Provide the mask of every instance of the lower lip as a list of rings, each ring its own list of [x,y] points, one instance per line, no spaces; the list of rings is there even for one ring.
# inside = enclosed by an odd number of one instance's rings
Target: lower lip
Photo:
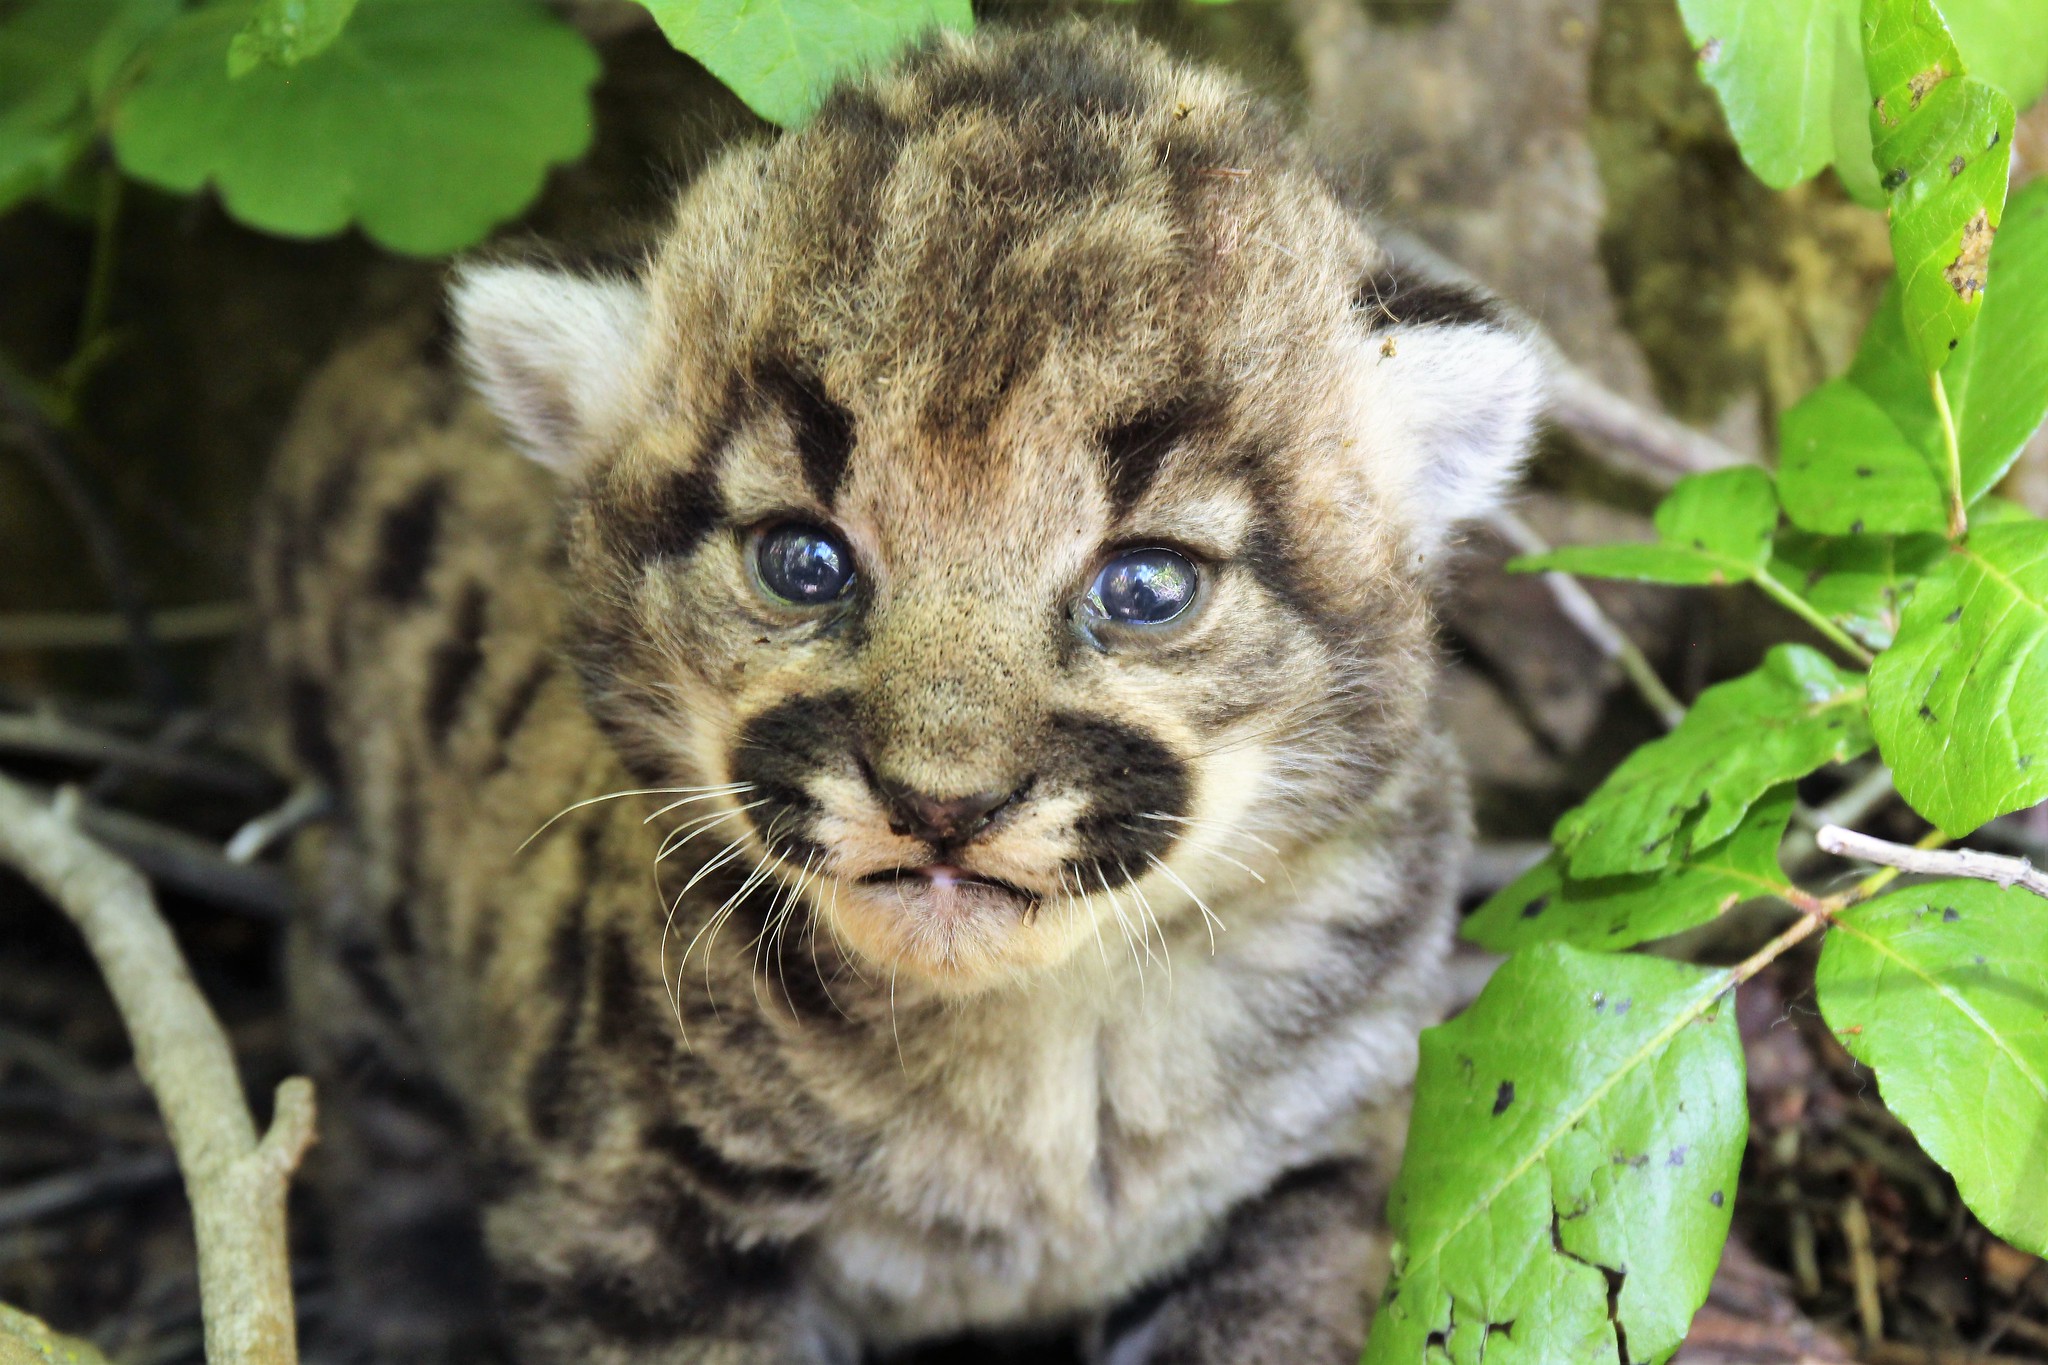
[[[863,884],[881,886],[907,883],[923,885],[937,891],[957,893],[970,888],[978,888],[1003,894],[1029,905],[1036,902],[1037,897],[1021,888],[999,880],[977,876],[949,866],[938,865],[915,869],[902,869],[873,874],[860,879]]]

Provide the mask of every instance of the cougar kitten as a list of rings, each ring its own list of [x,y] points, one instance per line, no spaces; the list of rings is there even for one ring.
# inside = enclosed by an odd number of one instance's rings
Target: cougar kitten
[[[257,554],[266,691],[295,764],[338,794],[342,818],[301,850],[319,899],[294,930],[295,1015],[321,1085],[340,1271],[389,1358],[470,1357],[496,1336],[523,1362],[846,1362],[954,1333],[1069,1332],[1111,1362],[1350,1363],[1361,1348],[1381,1246],[1376,1222],[1419,1030],[1435,1013],[1468,815],[1457,764],[1429,720],[1431,571],[1456,523],[1490,507],[1513,473],[1539,401],[1531,348],[1482,298],[1405,273],[1336,200],[1271,109],[1230,80],[1120,32],[1065,28],[937,37],[887,70],[839,89],[803,130],[729,151],[684,192],[660,244],[634,274],[588,274],[484,260],[460,269],[452,292],[461,361],[488,411],[418,328],[387,330],[337,359],[304,400],[266,505]]]

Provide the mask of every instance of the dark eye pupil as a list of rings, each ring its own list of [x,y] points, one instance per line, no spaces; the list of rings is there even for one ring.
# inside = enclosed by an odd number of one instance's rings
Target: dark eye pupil
[[[801,606],[828,603],[843,595],[853,578],[850,554],[836,539],[818,528],[800,525],[787,525],[773,528],[761,537],[756,554],[758,571],[763,584],[777,596]]]
[[[1155,625],[1170,621],[1185,611],[1195,597],[1198,581],[1195,566],[1183,556],[1167,549],[1152,548],[1130,552],[1111,561],[1098,575],[1091,596],[1101,615],[1110,620],[1132,624]]]

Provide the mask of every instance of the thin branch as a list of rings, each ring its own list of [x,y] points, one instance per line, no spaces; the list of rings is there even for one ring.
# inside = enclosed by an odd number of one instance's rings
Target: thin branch
[[[25,612],[0,614],[0,650],[20,652],[121,647],[129,642],[129,623],[121,616],[107,613]],[[218,640],[234,636],[247,616],[243,606],[235,601],[165,608],[154,613],[151,624],[156,641],[166,644]]]
[[[1566,359],[1554,343],[1544,338],[1551,359],[1548,415],[1557,426],[1603,454],[1625,456],[1636,471],[1666,485],[1688,475],[1757,462],[1742,453],[1660,411],[1637,403],[1607,388]]]
[[[225,845],[225,857],[235,864],[249,864],[273,846],[299,829],[327,818],[335,810],[332,795],[322,784],[311,783],[297,787],[281,805],[243,824]]]
[[[158,1148],[141,1154],[67,1171],[18,1186],[0,1195],[0,1230],[7,1230],[109,1203],[169,1184],[177,1178],[177,1164],[171,1152]]]
[[[274,780],[261,770],[139,741],[80,724],[47,710],[22,714],[0,714],[0,753],[25,754],[89,766],[118,765],[138,772],[215,791],[259,797],[275,791]]]
[[[80,800],[75,809],[76,822],[82,830],[134,864],[138,870],[162,885],[205,902],[281,923],[289,917],[294,901],[288,881],[274,869],[234,860],[222,848],[193,835],[119,810]]]
[[[1893,868],[1912,874],[1969,878],[1993,882],[2007,889],[2018,886],[2048,899],[2048,873],[2034,867],[2028,859],[1970,850],[1923,850],[1897,844],[1830,824],[1817,832],[1816,842],[1827,853]]]
[[[1860,823],[1896,796],[1892,772],[1886,765],[1878,761],[1829,801],[1818,807],[1795,806],[1793,821],[1801,827],[1790,834],[1781,853],[1781,861],[1796,874],[1803,874],[1820,858],[1821,852],[1815,838],[1815,831],[1828,825],[1845,826]]]
[[[1664,684],[1644,654],[1620,629],[1579,582],[1568,574],[1552,571],[1542,575],[1561,612],[1588,639],[1603,656],[1617,663],[1648,707],[1668,730],[1677,727],[1687,710]],[[1489,516],[1488,524],[1522,555],[1548,554],[1550,544],[1512,512],[1502,508]]]
[[[162,1110],[192,1207],[199,1258],[207,1359],[215,1365],[289,1365],[296,1360],[296,1334],[285,1225],[286,1186],[314,1132],[311,1083],[296,1077],[278,1086],[271,1128],[259,1137],[246,1103],[229,1043],[197,987],[141,875],[80,832],[62,806],[45,806],[17,784],[0,777],[0,857],[15,866],[62,908],[84,937],[107,982],[134,1044],[137,1066]]]

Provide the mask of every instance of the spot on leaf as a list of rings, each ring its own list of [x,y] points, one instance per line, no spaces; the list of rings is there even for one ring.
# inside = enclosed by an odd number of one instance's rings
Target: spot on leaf
[[[1953,291],[1966,303],[1974,302],[1984,291],[1989,256],[1996,231],[1989,223],[1987,212],[1981,207],[1964,229],[1959,253],[1943,273]]]
[[[1504,1080],[1499,1084],[1492,1110],[1492,1115],[1497,1118],[1510,1107],[1515,1097],[1515,1087],[1512,1080]]]

